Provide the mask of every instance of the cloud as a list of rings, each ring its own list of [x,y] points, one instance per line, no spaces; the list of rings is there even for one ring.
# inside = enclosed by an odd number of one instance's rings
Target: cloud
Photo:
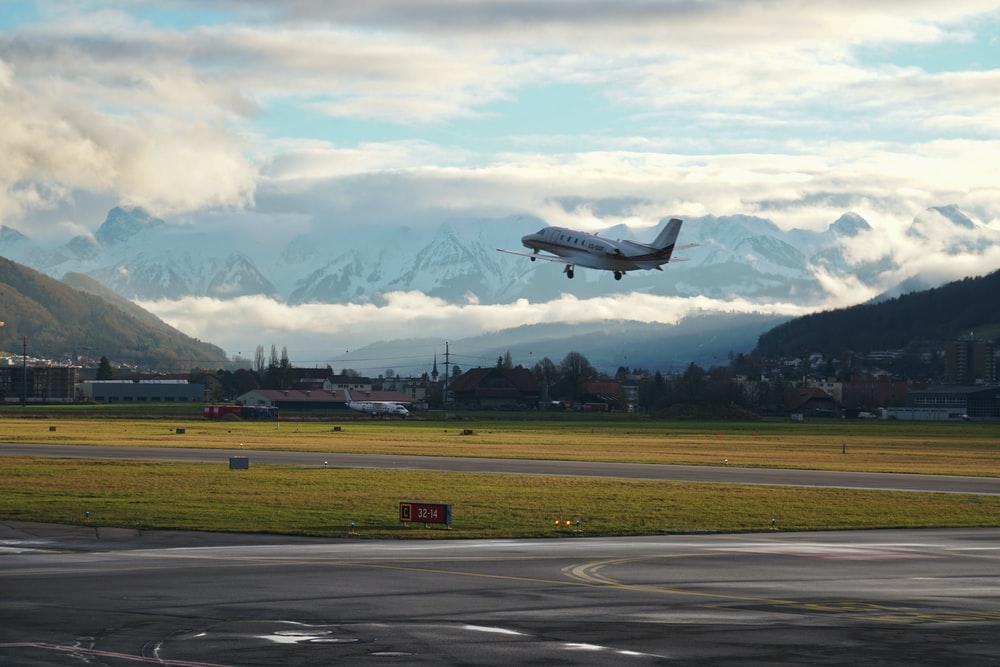
[[[903,227],[929,206],[955,202],[985,224],[1000,222],[1000,198],[996,197],[1000,166],[990,156],[1000,149],[1000,142],[956,140],[907,145],[879,142],[806,143],[799,141],[773,144],[769,152],[754,154],[683,154],[661,151],[593,151],[575,154],[508,154],[490,164],[461,166],[466,154],[447,155],[445,147],[420,144],[381,145],[365,151],[315,145],[303,151],[294,148],[269,168],[258,193],[262,199],[314,212],[327,228],[348,232],[356,224],[398,223],[436,226],[450,217],[529,214],[551,223],[596,231],[618,224],[650,226],[666,215],[684,216],[754,214],[773,219],[780,227],[822,230],[849,209],[860,213],[878,227]],[[418,164],[417,154],[425,150],[438,153],[447,167]],[[600,207],[602,201],[628,202],[624,207]],[[567,208],[567,199],[579,202]]]
[[[520,187],[531,200],[543,186],[558,197],[563,180],[587,176],[584,161],[593,164],[591,183],[649,201],[652,187],[686,190],[674,200],[681,211],[728,213],[749,202],[738,192],[746,175],[736,162],[739,154],[771,171],[775,191],[783,181],[788,195],[769,198],[794,204],[806,152],[829,169],[833,154],[854,151],[836,166],[840,174],[868,157],[864,145],[890,144],[903,127],[925,141],[939,134],[996,136],[996,71],[926,73],[918,68],[864,63],[855,48],[962,41],[975,21],[997,13],[993,3],[968,0],[953,3],[851,2],[830,6],[779,3],[421,2],[365,2],[211,3],[226,19],[201,22],[203,4],[176,2],[158,15],[178,18],[178,25],[156,25],[143,14],[86,2],[48,6],[47,18],[65,14],[0,37],[0,112],[6,128],[0,146],[11,159],[0,171],[0,216],[13,219],[67,200],[75,190],[116,193],[123,203],[141,204],[160,213],[252,205],[262,178],[286,181],[399,170],[419,171],[428,184],[471,183],[457,192],[456,208],[481,195],[479,167],[508,174],[504,197]],[[600,90],[610,122],[622,118],[625,131],[557,137],[533,134],[529,122],[500,137],[502,151],[445,131],[443,143],[417,138],[361,141],[341,147],[316,137],[295,139],[256,124],[262,114],[317,119],[388,122],[418,128],[474,119],[492,133],[496,102],[516,103],[524,89],[567,82]],[[714,162],[710,169],[673,170],[657,182],[653,166],[682,156]],[[651,167],[643,190],[635,168],[621,181],[625,160]],[[543,147],[546,141],[580,146],[574,153],[561,155]],[[911,173],[906,189],[923,190],[931,178]],[[935,174],[957,174],[929,163]]]
[[[116,193],[122,202],[140,205],[159,213],[194,210],[222,206],[245,206],[251,203],[256,179],[255,169],[242,154],[242,143],[236,136],[215,124],[211,116],[192,113],[179,118],[161,109],[125,114],[106,111],[115,95],[102,98],[83,81],[34,78],[30,64],[23,75],[18,66],[0,62],[0,154],[5,155],[0,171],[0,219],[16,219],[33,210],[52,208],[70,197],[73,190]],[[56,69],[73,58],[57,57],[48,64]],[[80,67],[66,64],[69,72]]]
[[[263,296],[246,296],[228,300],[194,297],[171,301],[139,302],[141,306],[188,335],[217,344],[231,354],[251,358],[257,345],[287,347],[291,361],[299,364],[322,363],[342,356],[344,350],[358,349],[376,340],[438,337],[443,342],[524,325],[555,322],[576,323],[626,319],[630,321],[674,324],[690,314],[709,312],[761,312],[761,305],[743,299],[724,301],[703,297],[692,298],[660,297],[636,293],[581,300],[569,293],[547,303],[522,300],[506,305],[453,304],[416,292],[387,293],[379,304],[306,304],[293,307]],[[766,310],[776,314],[799,315],[809,312],[805,307],[789,304],[772,304]]]
[[[445,220],[523,215],[594,231],[618,224],[651,225],[664,216],[751,214],[771,218],[782,228],[824,229],[847,209],[861,213],[877,230],[846,249],[858,257],[895,256],[883,280],[944,271],[942,237],[917,241],[905,232],[914,218],[930,206],[955,203],[985,226],[1000,227],[999,70],[975,48],[1000,17],[995,0],[850,0],[838,3],[698,1],[371,0],[363,3],[321,0],[109,3],[69,0],[38,4],[38,16],[0,34],[0,219],[39,236],[96,229],[95,201],[141,205],[179,225],[230,229],[260,241],[301,232],[349,233],[360,226],[436,226]],[[691,308],[751,308],[749,304],[657,299],[636,294],[605,300],[562,298],[543,304],[521,302],[508,306],[441,303],[415,293],[399,293],[377,304],[288,306],[264,298],[196,299],[147,305],[183,330],[245,355],[271,339],[319,356],[332,334],[355,346],[398,323],[444,337],[558,318],[607,317],[628,308],[638,318],[675,317]],[[838,276],[822,276],[836,302],[863,296]],[[968,267],[985,268],[997,257],[968,253]],[[959,55],[933,68],[936,47]]]

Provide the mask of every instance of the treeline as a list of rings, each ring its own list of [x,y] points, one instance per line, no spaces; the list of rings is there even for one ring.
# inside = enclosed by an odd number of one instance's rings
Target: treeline
[[[911,293],[884,301],[803,316],[780,325],[760,336],[754,355],[775,358],[800,356],[818,351],[827,357],[838,357],[849,351],[863,355],[872,351],[904,349],[919,341],[950,341],[978,330],[992,339],[998,331],[1000,300],[1000,271],[983,277],[969,278],[929,290]]]

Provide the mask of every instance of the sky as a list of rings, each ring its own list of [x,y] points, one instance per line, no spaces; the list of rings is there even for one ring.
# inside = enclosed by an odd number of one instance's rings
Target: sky
[[[954,204],[980,225],[1000,227],[1000,2],[914,0],[815,2],[515,0],[289,0],[169,0],[0,2],[0,223],[41,239],[95,232],[112,205],[140,205],[173,224],[206,225],[236,220],[247,228],[341,233],[363,224],[436,226],[446,219],[524,214],[591,232],[622,223],[643,228],[665,217],[744,214],[765,216],[783,228],[824,229],[846,211],[858,212],[891,243],[927,207]],[[251,329],[280,310],[290,353],[304,330],[336,332],[337,311],[307,313],[262,300],[239,305],[205,301],[144,305],[174,325],[193,308],[206,314],[201,324],[184,321],[187,332],[234,351],[254,343],[233,338],[227,331]],[[440,327],[469,334],[519,321],[510,308],[449,311]],[[369,312],[372,324],[418,309],[422,295],[400,296]],[[593,303],[568,299],[578,314],[594,310]],[[545,311],[545,304],[533,304],[520,322]],[[222,318],[227,328],[206,324]]]

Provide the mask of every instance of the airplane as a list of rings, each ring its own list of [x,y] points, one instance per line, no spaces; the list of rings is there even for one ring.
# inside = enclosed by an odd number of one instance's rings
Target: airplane
[[[369,401],[357,402],[352,400],[350,394],[349,390],[345,389],[345,396],[347,400],[347,406],[351,409],[367,413],[374,417],[379,415],[407,417],[410,414],[406,407],[398,403],[390,401]]]
[[[537,232],[523,236],[521,240],[525,247],[532,248],[532,253],[497,248],[501,252],[528,257],[533,261],[539,259],[566,264],[564,272],[570,280],[574,277],[574,267],[578,265],[589,268],[613,271],[615,280],[620,280],[627,271],[654,269],[662,271],[661,265],[669,262],[686,261],[686,258],[672,257],[674,250],[694,247],[699,244],[675,245],[683,221],[672,217],[651,244],[625,240],[611,240],[592,234],[560,227],[545,227]],[[552,254],[540,254],[544,251]]]

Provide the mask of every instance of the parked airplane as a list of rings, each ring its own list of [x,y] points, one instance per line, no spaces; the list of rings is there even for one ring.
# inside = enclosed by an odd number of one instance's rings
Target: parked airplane
[[[367,401],[357,402],[352,400],[349,390],[345,389],[345,396],[347,399],[347,406],[352,409],[370,414],[372,416],[377,416],[381,415],[406,417],[410,414],[406,407],[398,403],[390,401]]]
[[[590,268],[613,271],[617,281],[628,271],[652,269],[661,270],[661,265],[669,262],[686,261],[686,258],[672,257],[674,250],[694,247],[699,244],[692,244],[677,246],[676,242],[682,223],[680,219],[673,218],[666,225],[651,244],[645,244],[634,241],[606,239],[596,235],[559,227],[546,227],[535,233],[522,236],[522,242],[525,247],[532,248],[532,252],[497,249],[502,252],[528,257],[533,261],[539,259],[566,264],[564,272],[571,280],[574,276],[574,267],[578,265]],[[552,254],[540,254],[544,251]]]

